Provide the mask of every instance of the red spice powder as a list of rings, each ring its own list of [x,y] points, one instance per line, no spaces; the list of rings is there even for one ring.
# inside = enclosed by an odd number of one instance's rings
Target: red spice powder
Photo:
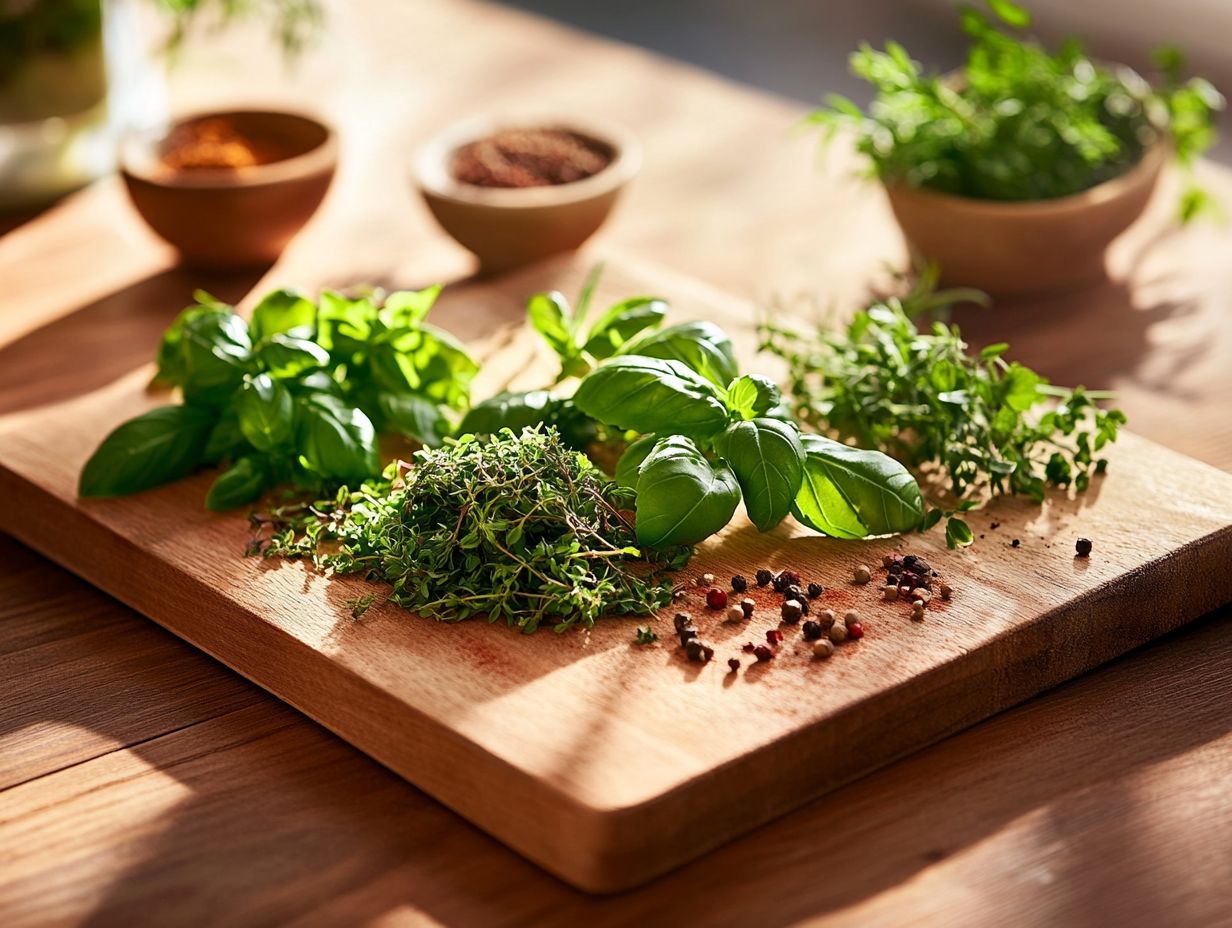
[[[468,144],[459,149],[453,160],[452,171],[454,178],[461,182],[483,187],[520,188],[566,184],[590,177],[607,167],[614,158],[609,148],[596,141],[563,129],[531,128],[505,130]]]
[[[183,123],[172,130],[165,141],[160,157],[162,164],[173,171],[214,170],[236,170],[266,164],[285,159],[288,154],[268,140],[253,139],[242,135],[227,117],[208,117]]]

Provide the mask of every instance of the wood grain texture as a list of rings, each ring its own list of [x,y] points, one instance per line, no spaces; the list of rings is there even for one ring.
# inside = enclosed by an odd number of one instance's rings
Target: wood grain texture
[[[225,689],[233,674],[49,563],[0,538],[0,641],[59,642],[15,677],[0,677],[0,697],[18,684],[63,720],[58,738],[115,747],[142,775],[114,783],[111,753],[22,786],[21,841],[14,841],[12,790],[0,793],[0,915],[5,924],[428,924],[987,925],[1214,925],[1232,922],[1229,858],[1232,801],[1222,786],[1232,774],[1232,626],[1226,611],[1062,688],[869,776],[635,893],[596,901],[555,881],[281,704],[241,683],[262,715],[294,733],[236,742],[230,728],[198,723],[175,731],[173,752],[149,754],[163,739],[140,719],[147,705],[175,699],[187,654],[197,676]],[[383,281],[420,284],[466,272],[467,256],[439,235],[406,189],[405,156],[418,141],[454,118],[536,98],[548,105],[594,107],[633,126],[648,147],[647,168],[600,239],[703,278],[761,306],[796,297],[820,310],[854,305],[885,264],[902,262],[902,246],[876,190],[851,181],[841,152],[820,169],[811,142],[783,132],[806,108],[498,7],[442,0],[403,5],[348,0],[330,30],[350,37],[337,117],[347,140],[338,187],[318,217],[266,278],[268,283]],[[1134,231],[1118,250],[1110,283],[1047,301],[1001,306],[964,320],[964,331],[985,342],[1009,333],[1018,358],[1065,382],[1117,388],[1135,430],[1182,452],[1232,470],[1232,341],[1227,324],[1232,228],[1206,224],[1161,236],[1157,220]],[[212,282],[179,267],[133,215],[117,186],[107,182],[84,191],[0,239],[0,411],[20,410],[94,390],[149,357],[160,331],[198,285],[237,299],[257,277]],[[85,686],[72,671],[92,658],[90,630],[114,622],[125,647],[149,653],[138,688],[117,664],[97,660]],[[19,748],[31,778],[63,767],[52,740],[30,737]],[[106,779],[112,804],[65,819],[57,809]],[[1225,203],[1232,202],[1232,177],[1206,166],[1202,178]],[[169,802],[158,784],[168,778],[186,786]],[[4,699],[0,727],[10,732],[14,704]],[[208,102],[213,82],[197,78],[198,102]],[[268,57],[246,60],[256,84]],[[199,762],[171,768],[181,749]],[[64,854],[86,845],[71,871]]]
[[[612,891],[640,883],[810,798],[1101,663],[1232,599],[1232,579],[1219,570],[1232,537],[1232,477],[1128,435],[1112,456],[1112,473],[1085,496],[1053,499],[1042,511],[1019,500],[998,504],[985,517],[1001,524],[993,539],[966,552],[946,552],[940,532],[906,542],[951,578],[960,593],[952,604],[937,603],[925,624],[911,623],[904,604],[879,605],[876,585],[857,588],[845,580],[860,560],[877,562],[889,543],[840,543],[785,526],[762,537],[742,519],[702,549],[690,573],[751,574],[758,565],[792,566],[830,588],[822,602],[840,611],[856,606],[868,614],[868,635],[824,663],[814,661],[794,628],[777,661],[728,675],[725,659],[779,623],[772,596],[748,627],[725,625],[712,613],[701,626],[720,646],[719,660],[700,668],[669,645],[671,607],[659,621],[662,644],[647,650],[631,645],[631,621],[604,622],[587,634],[521,636],[477,623],[450,626],[416,620],[394,607],[377,608],[356,623],[345,604],[367,586],[315,577],[302,566],[238,558],[248,531],[244,514],[217,516],[200,508],[210,474],[124,500],[78,501],[75,481],[89,449],[117,422],[166,398],[147,394],[145,369],[79,401],[8,420],[0,437],[0,486],[11,499],[0,526],[285,699],[538,863],[589,891]],[[525,296],[542,289],[575,290],[587,267],[581,260],[565,260],[493,283],[469,283],[449,292],[434,313],[463,338],[484,332],[485,377],[548,383],[553,373],[523,315]],[[729,330],[745,360],[756,354],[747,306],[644,264],[634,272],[612,259],[598,297],[613,300],[632,292],[654,292],[683,307],[674,319],[709,318]],[[1097,539],[1096,557],[1075,560],[1071,543],[1081,533]],[[692,590],[684,608],[703,611],[701,592]],[[722,738],[696,720],[722,718]],[[1149,612],[1132,608],[1150,595],[1155,605]],[[517,804],[491,801],[518,794]]]

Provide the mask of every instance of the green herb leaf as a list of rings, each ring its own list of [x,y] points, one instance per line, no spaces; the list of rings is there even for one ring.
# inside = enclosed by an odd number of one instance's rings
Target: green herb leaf
[[[858,450],[821,436],[804,434],[801,439],[805,453],[804,477],[792,511],[798,521],[826,534],[841,538],[853,538],[900,533],[912,530],[920,524],[924,509],[919,487],[908,471],[895,460],[879,452]]]
[[[663,300],[652,297],[634,297],[615,304],[604,313],[591,329],[583,349],[595,359],[603,360],[610,357],[632,338],[644,330],[659,325],[667,312],[668,306]]]
[[[584,413],[605,424],[644,433],[661,431],[701,437],[712,435],[724,427],[728,419],[727,411],[713,385],[680,362],[637,356],[629,357],[619,356],[603,363],[583,379],[574,396],[574,403]]]
[[[262,374],[246,378],[240,389],[235,405],[240,430],[246,440],[255,448],[262,451],[270,451],[290,441],[294,432],[294,406],[291,394],[280,382],[275,380],[268,374]]]
[[[716,440],[716,448],[736,474],[741,488],[748,516],[759,531],[768,531],[780,523],[790,511],[800,489],[804,469],[805,453],[796,427],[775,419],[758,418],[733,424]]]
[[[617,484],[632,489],[636,489],[641,465],[654,448],[658,440],[655,435],[645,435],[630,443],[617,463],[614,478]]]
[[[363,412],[328,394],[311,394],[296,400],[296,438],[303,464],[321,477],[338,480],[361,479],[380,471],[375,429],[371,421]]]
[[[439,406],[426,398],[415,394],[380,392],[377,396],[378,424],[380,431],[397,433],[415,440],[428,447],[438,447],[452,431],[451,425]]]
[[[736,477],[725,464],[712,465],[692,441],[682,435],[660,439],[642,464],[637,483],[637,537],[639,544],[654,549],[695,544],[716,533],[728,524],[740,500],[740,489]]]
[[[390,329],[415,328],[421,326],[442,291],[440,284],[418,291],[397,291],[389,294],[384,300],[378,315],[384,326]]]
[[[571,358],[575,352],[568,320],[570,315],[567,299],[558,291],[533,295],[527,303],[527,313],[532,326],[544,339],[556,354],[563,360]]]
[[[187,402],[208,405],[220,405],[230,399],[241,384],[252,363],[252,347],[246,323],[236,314],[203,313],[186,320],[179,337],[179,369],[182,373],[181,385]]]
[[[224,511],[248,504],[258,499],[265,488],[268,477],[268,472],[262,461],[254,456],[247,456],[240,459],[217,478],[208,491],[205,504],[207,508],[213,511]]]
[[[760,375],[744,375],[731,383],[727,389],[727,407],[747,421],[766,415],[781,403],[782,398],[779,388],[770,379]]]
[[[524,392],[501,392],[472,407],[465,415],[457,429],[458,434],[493,435],[505,427],[518,434],[523,428],[541,423],[549,418],[556,404],[553,394],[546,389]]]
[[[308,339],[279,334],[274,334],[266,339],[257,350],[257,359],[271,376],[278,378],[298,378],[309,371],[326,367],[330,362],[330,355],[325,349]]]
[[[951,516],[946,520],[946,534],[947,546],[952,549],[959,547],[970,545],[974,539],[972,531],[967,523],[960,518]]]
[[[254,308],[250,325],[251,337],[255,342],[277,334],[287,334],[300,337],[312,338],[316,324],[316,305],[299,291],[291,289],[279,289],[267,294]]]
[[[80,476],[78,492],[81,497],[110,497],[128,495],[177,480],[190,474],[201,464],[205,445],[216,418],[215,412],[194,406],[162,406],[125,422],[109,434],[87,462]]]
[[[678,361],[721,388],[729,384],[738,372],[731,340],[722,329],[710,322],[699,321],[680,324],[644,333],[622,346],[618,355],[633,355]]]

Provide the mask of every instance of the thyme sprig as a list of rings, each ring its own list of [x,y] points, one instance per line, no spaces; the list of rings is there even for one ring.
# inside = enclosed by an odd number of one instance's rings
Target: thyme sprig
[[[506,428],[488,440],[467,435],[438,449],[417,452],[414,468],[395,462],[380,479],[364,483],[357,491],[341,490],[333,500],[275,511],[262,520],[275,531],[260,549],[267,557],[303,557],[337,574],[358,574],[393,585],[388,599],[422,615],[446,622],[481,616],[533,633],[546,620],[559,632],[577,624],[589,627],[601,616],[613,614],[649,615],[671,602],[671,586],[663,571],[683,565],[690,552],[681,549],[646,560],[636,546],[630,514],[634,494],[610,481],[582,455],[567,448],[553,429],[536,427],[515,434]]]

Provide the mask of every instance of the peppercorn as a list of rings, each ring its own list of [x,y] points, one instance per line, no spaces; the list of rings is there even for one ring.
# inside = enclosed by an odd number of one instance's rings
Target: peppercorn
[[[782,631],[778,629],[770,629],[766,631],[766,639],[769,644],[774,645],[781,643],[784,637],[784,635]]]
[[[850,628],[852,624],[859,622],[860,618],[858,611],[854,610],[848,610],[844,615],[844,625]]]
[[[686,646],[690,640],[697,639],[699,635],[698,630],[691,625],[680,630],[679,635],[679,639],[682,646]]]
[[[820,597],[824,591],[824,587],[820,584],[816,582],[810,582],[807,587],[807,594],[810,599],[815,599]]]
[[[864,628],[862,624],[858,622],[851,624],[848,628],[849,637],[854,640],[858,640],[864,636]]]
[[[931,572],[931,566],[922,558],[917,557],[914,566],[914,572],[921,576],[924,576]]]
[[[706,593],[706,601],[707,607],[713,610],[719,610],[725,608],[728,603],[728,596],[726,592],[720,589],[712,588]]]
[[[743,612],[746,619],[751,617],[755,609],[755,601],[749,598],[746,598],[741,600],[739,604]]]
[[[738,671],[741,665],[740,660],[734,657],[729,659],[727,663],[730,670],[733,673]]]
[[[890,602],[895,601],[898,597],[898,588],[893,585],[885,585],[882,590],[884,600]]]
[[[686,612],[679,612],[674,617],[674,626],[676,631],[679,632],[692,624],[692,618],[690,614]]]
[[[922,604],[927,604],[931,598],[929,591],[922,589],[917,589],[912,592],[912,600],[915,602],[919,602]]]
[[[765,645],[760,645],[755,647],[753,651],[754,655],[759,662],[767,662],[774,658],[774,653],[772,649]]]
[[[924,605],[921,603],[914,603],[912,609],[911,617],[913,621],[921,621],[924,619],[925,613]]]
[[[688,642],[685,647],[686,655],[689,660],[697,662],[708,662],[714,657],[714,648],[698,639],[693,639]]]
[[[817,620],[824,633],[835,624],[836,619],[835,613],[831,610],[827,609],[822,611],[818,616]]]
[[[736,623],[745,621],[747,617],[743,608],[738,605],[733,605],[728,610],[726,616],[726,621]]]
[[[807,616],[810,612],[810,605],[808,600],[804,598],[797,598],[796,601],[800,604],[801,608],[802,614]]]
[[[893,556],[888,554],[883,556],[882,563],[884,568],[891,568],[896,562],[896,558]]]
[[[942,600],[950,600],[952,593],[952,589],[946,582],[942,581],[940,584],[940,592]]]
[[[820,639],[823,633],[820,625],[815,621],[810,620],[803,623],[802,628],[802,635],[804,640],[813,641]]]
[[[901,562],[903,567],[909,570],[914,569],[917,559],[916,555],[908,554],[902,558]]]
[[[1085,558],[1090,556],[1093,546],[1091,539],[1084,537],[1079,537],[1075,544],[1076,556]]]
[[[752,653],[756,650],[757,646],[752,642],[746,642],[742,647],[742,651],[748,653]]]
[[[813,643],[813,652],[814,656],[820,659],[828,659],[834,653],[834,643],[827,638],[823,638]]]
[[[828,636],[830,640],[836,644],[841,643],[846,640],[848,633],[848,628],[843,623],[835,622],[828,631]]]
[[[798,584],[791,584],[783,592],[784,598],[791,599],[804,600],[804,592]]]
[[[775,575],[771,582],[772,588],[777,592],[784,593],[789,584],[783,572],[779,574]]]
[[[781,616],[783,621],[790,624],[794,624],[799,622],[803,613],[803,609],[800,601],[793,599],[788,599],[783,604],[781,608]]]
[[[746,591],[748,584],[746,578],[740,575],[732,576],[731,583],[731,588],[733,591],[742,593]]]
[[[871,573],[868,567],[864,565],[859,565],[853,572],[853,581],[859,585],[867,584],[871,578]]]
[[[779,575],[783,578],[785,586],[790,586],[794,585],[798,586],[801,582],[801,577],[798,572],[791,570],[785,570]]]
[[[765,568],[761,568],[756,571],[755,578],[758,586],[765,586],[771,583],[773,576],[769,570]]]
[[[1012,540],[1011,545],[1012,548],[1017,548],[1021,545],[1020,539],[1016,538]]]

